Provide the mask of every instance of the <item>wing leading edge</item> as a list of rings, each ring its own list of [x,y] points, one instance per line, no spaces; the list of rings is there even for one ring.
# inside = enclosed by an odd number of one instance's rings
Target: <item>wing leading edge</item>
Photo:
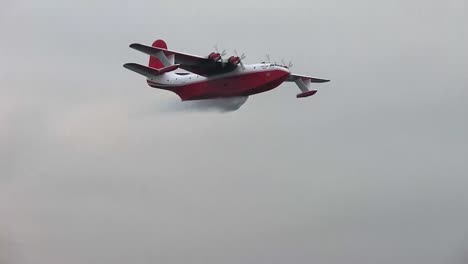
[[[322,83],[329,82],[331,81],[327,79],[323,79],[307,76],[303,75],[291,74],[287,80],[288,81],[296,81],[298,79],[306,79],[310,80],[311,83]]]

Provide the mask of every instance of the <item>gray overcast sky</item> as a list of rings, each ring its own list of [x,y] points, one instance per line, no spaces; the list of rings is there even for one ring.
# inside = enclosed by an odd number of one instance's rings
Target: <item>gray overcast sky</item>
[[[134,1],[2,0],[0,18],[0,264],[122,263],[296,263],[361,264],[468,263],[468,121],[468,13],[466,0],[405,0],[385,1],[358,0],[276,1]],[[149,43],[163,37],[170,48],[206,56],[215,44],[230,51],[236,49],[247,54],[246,63],[261,61],[267,52],[274,58],[294,61],[294,72],[332,79],[331,83],[320,86],[316,96],[303,100],[296,100],[297,87],[287,83],[271,92],[251,97],[239,111],[226,114],[215,112],[167,112],[167,106],[179,102],[174,94],[149,88],[142,77],[123,68],[122,64],[128,62],[146,63],[148,57],[128,48],[132,42]]]

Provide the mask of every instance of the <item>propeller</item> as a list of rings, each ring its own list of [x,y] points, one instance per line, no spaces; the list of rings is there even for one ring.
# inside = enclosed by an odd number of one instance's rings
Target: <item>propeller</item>
[[[226,51],[224,48],[222,52],[219,52],[217,44],[216,46],[215,44],[214,48],[216,52],[220,54],[220,61],[223,68],[224,66],[223,59],[222,57],[226,55]]]
[[[234,52],[239,59],[240,65],[241,63],[242,70],[245,70],[245,67],[242,61],[242,60],[246,58],[245,53],[241,53],[243,54],[240,56],[238,54],[237,50],[234,50]]]
[[[222,52],[219,52],[218,47],[216,44],[214,47],[216,52],[220,54],[221,57],[226,55],[226,51],[224,48]]]
[[[286,64],[283,58],[281,61],[282,65],[283,65],[289,69],[290,68],[294,65],[293,64],[290,60],[289,62],[286,66]]]

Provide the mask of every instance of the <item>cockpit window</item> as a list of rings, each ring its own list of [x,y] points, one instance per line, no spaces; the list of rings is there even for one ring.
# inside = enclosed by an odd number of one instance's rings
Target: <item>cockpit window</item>
[[[276,66],[285,68],[289,68],[287,66],[275,63],[271,64],[270,63],[270,67]]]

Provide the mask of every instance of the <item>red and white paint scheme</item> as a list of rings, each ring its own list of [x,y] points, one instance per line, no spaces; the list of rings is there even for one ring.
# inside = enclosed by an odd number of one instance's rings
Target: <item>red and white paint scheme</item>
[[[311,83],[322,83],[330,81],[291,73],[288,66],[272,63],[244,64],[242,61],[246,56],[232,56],[225,60],[221,59],[224,53],[212,52],[205,57],[178,52],[167,49],[167,44],[162,40],[157,40],[150,46],[139,44],[131,44],[130,47],[146,54],[150,55],[149,65],[145,66],[134,63],[129,63],[122,65],[126,68],[147,77],[147,82],[149,86],[170,91],[176,93],[183,101],[235,97],[246,97],[273,89],[286,81],[295,82],[301,91],[296,98],[309,97],[318,91],[309,89]],[[176,71],[181,68],[184,72]]]

